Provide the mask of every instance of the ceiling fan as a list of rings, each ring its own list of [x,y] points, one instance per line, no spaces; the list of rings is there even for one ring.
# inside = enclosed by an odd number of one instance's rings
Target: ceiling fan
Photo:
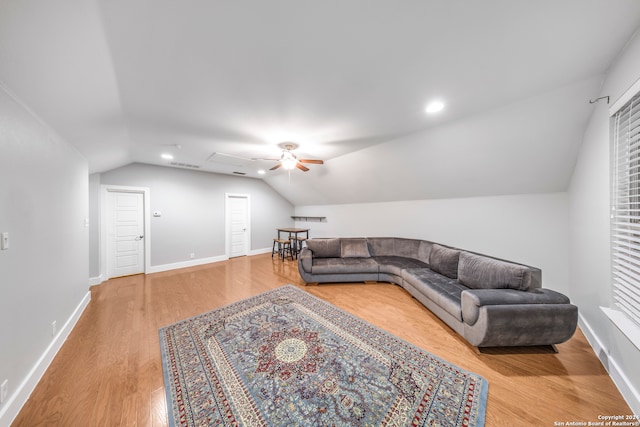
[[[282,156],[278,159],[263,159],[268,160],[278,161],[278,163],[273,167],[269,170],[275,170],[281,167],[286,170],[290,171],[297,168],[305,172],[310,170],[301,163],[314,164],[324,164],[323,160],[305,159],[298,159],[296,155],[291,151],[298,147],[296,144],[287,142],[279,145],[283,148]]]

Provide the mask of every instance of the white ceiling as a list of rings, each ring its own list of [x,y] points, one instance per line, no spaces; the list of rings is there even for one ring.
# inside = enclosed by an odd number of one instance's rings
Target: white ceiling
[[[326,1],[274,0],[268,1],[174,0],[0,0],[0,81],[88,158],[91,172],[101,172],[133,162],[168,165],[159,155],[172,152],[175,162],[200,166],[200,170],[227,173],[238,171],[256,178],[258,168],[268,169],[273,162],[240,161],[232,165],[208,160],[214,152],[246,158],[279,156],[281,141],[299,143],[298,157],[325,159],[325,165],[310,165],[311,172],[269,171],[263,179],[296,205],[418,199],[554,191],[565,190],[591,109],[588,99],[598,95],[602,76],[640,24],[640,3],[636,0],[515,0],[452,1],[436,0],[332,0]],[[439,115],[428,116],[422,111],[429,99],[442,98],[447,106]]]

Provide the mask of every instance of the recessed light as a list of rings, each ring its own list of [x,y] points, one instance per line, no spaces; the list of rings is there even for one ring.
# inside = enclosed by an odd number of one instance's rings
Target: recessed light
[[[161,155],[162,158],[166,160],[170,160],[174,159],[174,156],[170,154],[166,153],[165,153]]]
[[[258,174],[263,175],[267,172],[266,171],[262,169],[261,169],[257,171]]]
[[[441,111],[444,107],[444,103],[440,101],[434,101],[430,103],[429,103],[425,109],[425,112],[429,114],[435,113]]]

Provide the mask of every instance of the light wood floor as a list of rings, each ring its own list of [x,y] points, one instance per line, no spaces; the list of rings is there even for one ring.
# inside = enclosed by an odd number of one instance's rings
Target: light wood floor
[[[15,421],[13,426],[163,426],[167,424],[166,408],[158,333],[160,327],[288,283],[298,285],[307,291],[411,343],[463,368],[484,376],[489,381],[486,426],[552,426],[573,421],[598,421],[598,415],[632,414],[580,331],[571,340],[558,346],[559,354],[545,348],[500,350],[480,352],[469,345],[400,287],[392,284],[341,284],[304,287],[294,262],[275,259],[266,254],[168,272],[113,279],[91,288],[92,300],[61,350]]]

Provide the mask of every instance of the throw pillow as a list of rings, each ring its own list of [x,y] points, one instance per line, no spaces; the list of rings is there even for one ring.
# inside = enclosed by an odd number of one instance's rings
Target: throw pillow
[[[460,251],[458,250],[447,248],[437,244],[433,244],[429,257],[429,265],[432,270],[445,276],[456,280],[458,272],[458,266]]]
[[[459,282],[470,288],[477,289],[504,289],[527,290],[529,286],[529,281],[527,280],[528,268],[524,266],[483,256],[465,252],[460,253],[458,277]]]

